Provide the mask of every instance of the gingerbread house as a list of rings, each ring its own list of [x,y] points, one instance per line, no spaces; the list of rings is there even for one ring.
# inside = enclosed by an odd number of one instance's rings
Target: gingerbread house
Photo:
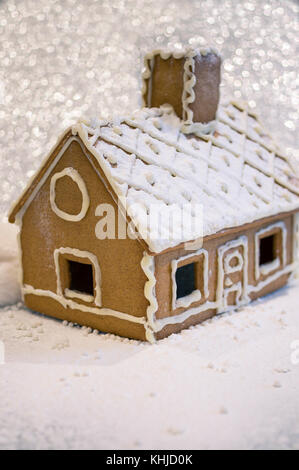
[[[174,52],[156,51],[146,56],[143,77],[143,93],[144,107],[130,116],[104,121],[96,119],[81,121],[65,132],[10,212],[9,221],[20,225],[19,240],[22,271],[20,280],[25,303],[32,310],[107,332],[142,340],[155,341],[230,309],[234,309],[285,285],[296,266],[299,249],[299,180],[289,159],[284,155],[247,105],[233,101],[219,104],[220,58],[216,51],[208,49]]]

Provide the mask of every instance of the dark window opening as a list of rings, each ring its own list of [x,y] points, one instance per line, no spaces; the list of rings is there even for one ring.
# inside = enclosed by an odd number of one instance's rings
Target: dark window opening
[[[265,237],[260,239],[260,245],[259,264],[262,265],[267,264],[272,262],[276,259],[275,240],[275,235],[270,235],[272,236]]]
[[[195,263],[190,263],[192,264],[185,265],[178,268],[175,275],[177,288],[177,299],[188,295],[192,293],[196,289],[195,276]]]
[[[69,289],[80,292],[85,294],[94,295],[93,275],[92,264],[86,264],[68,260],[69,273],[70,277],[70,282]]]

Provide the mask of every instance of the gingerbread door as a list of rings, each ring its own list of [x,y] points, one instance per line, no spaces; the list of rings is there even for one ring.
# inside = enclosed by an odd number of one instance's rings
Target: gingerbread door
[[[218,313],[223,312],[244,304],[249,301],[247,293],[248,285],[248,238],[244,236],[235,240],[230,241],[218,248],[218,286],[217,293]]]

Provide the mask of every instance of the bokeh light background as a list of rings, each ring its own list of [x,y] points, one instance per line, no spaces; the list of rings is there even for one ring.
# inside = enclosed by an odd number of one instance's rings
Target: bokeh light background
[[[290,153],[296,153],[296,129],[299,115],[298,76],[299,2],[293,0],[69,0],[0,0],[0,218],[4,219],[9,207],[35,171],[62,131],[81,117],[88,116],[107,117],[112,114],[126,114],[140,105],[140,78],[143,54],[150,49],[165,46],[170,47],[214,45],[222,52],[223,61],[221,94],[223,98],[230,96],[248,100],[253,110],[257,111],[282,147]]]

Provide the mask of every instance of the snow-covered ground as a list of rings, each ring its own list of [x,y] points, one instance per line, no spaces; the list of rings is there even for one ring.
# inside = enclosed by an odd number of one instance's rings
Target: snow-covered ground
[[[103,449],[203,449],[226,448],[240,449],[267,448],[299,449],[299,287],[298,281],[268,297],[236,312],[223,315],[152,345],[108,335],[96,334],[85,328],[73,327],[28,311],[19,302],[16,271],[15,232],[2,224],[0,228],[0,337],[5,347],[5,363],[0,366],[0,449],[85,449],[90,448]]]

